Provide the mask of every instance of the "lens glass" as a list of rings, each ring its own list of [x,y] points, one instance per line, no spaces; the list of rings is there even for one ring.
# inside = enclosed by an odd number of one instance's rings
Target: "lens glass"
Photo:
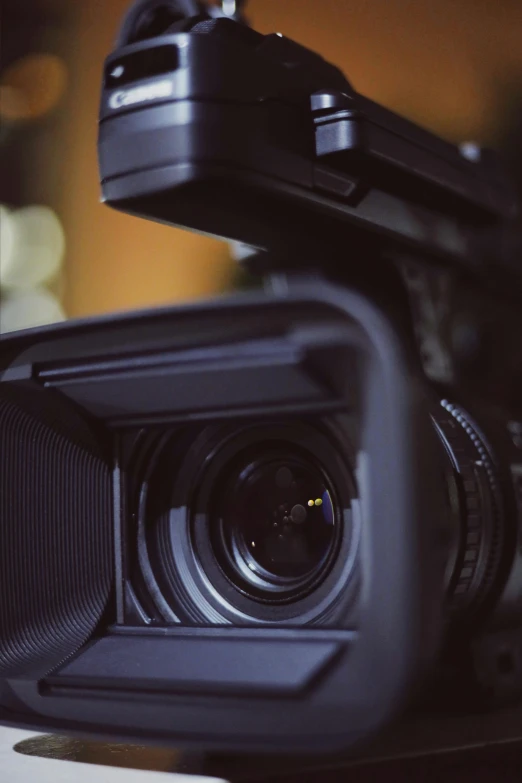
[[[233,581],[251,594],[264,597],[278,593],[291,593],[317,582],[328,566],[337,545],[339,527],[333,489],[321,468],[310,459],[292,454],[277,456],[273,454],[257,460],[248,460],[233,471],[222,492],[219,519],[221,561],[225,560],[225,571],[232,576]]]

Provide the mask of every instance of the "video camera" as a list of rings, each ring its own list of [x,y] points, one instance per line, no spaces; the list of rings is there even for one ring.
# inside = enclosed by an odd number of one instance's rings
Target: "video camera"
[[[222,11],[187,0],[140,0],[128,12],[114,50],[105,62],[99,124],[99,158],[103,200],[119,211],[224,238],[240,250],[241,263],[261,284],[208,302],[91,319],[4,336],[0,356],[0,723],[235,751],[342,752],[387,724],[406,707],[462,713],[515,704],[522,694],[522,265],[513,252],[517,201],[493,154],[470,144],[455,147],[358,94],[335,66],[280,34],[262,35]]]

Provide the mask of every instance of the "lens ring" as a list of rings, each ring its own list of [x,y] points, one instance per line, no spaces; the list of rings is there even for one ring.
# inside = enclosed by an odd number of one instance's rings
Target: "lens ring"
[[[451,576],[448,586],[448,604],[451,615],[459,618],[459,626],[461,630],[463,615],[469,623],[490,599],[494,590],[502,550],[503,530],[503,497],[497,477],[497,466],[486,440],[471,417],[459,406],[442,400],[433,417],[435,427],[448,455],[458,493],[459,539],[451,554]]]

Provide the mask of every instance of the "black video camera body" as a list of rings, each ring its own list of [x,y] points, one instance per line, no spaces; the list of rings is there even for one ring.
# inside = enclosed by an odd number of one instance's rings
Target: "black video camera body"
[[[0,723],[222,749],[325,753],[345,750],[383,726],[405,707],[466,712],[518,702],[522,686],[522,275],[506,249],[515,209],[513,193],[491,154],[468,144],[458,149],[357,94],[337,68],[279,34],[262,36],[240,22],[213,15],[192,2],[140,1],[130,11],[104,69],[98,150],[104,201],[118,210],[226,238],[248,248],[243,264],[267,285],[201,304],[107,317],[18,333],[2,339],[0,359]]]

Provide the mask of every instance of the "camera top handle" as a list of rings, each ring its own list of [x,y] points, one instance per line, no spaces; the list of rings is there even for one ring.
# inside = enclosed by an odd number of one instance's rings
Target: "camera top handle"
[[[264,36],[192,0],[141,0],[132,7],[122,27],[114,52],[107,58],[100,111],[99,154],[103,199],[117,209],[241,242],[286,257],[327,256],[325,249],[355,248],[368,241],[390,252],[397,249],[455,265],[476,275],[485,269],[485,251],[495,244],[499,226],[513,213],[516,199],[490,154],[471,161],[457,148],[356,93],[341,71],[318,55],[278,34]],[[353,251],[344,264],[353,263]]]

